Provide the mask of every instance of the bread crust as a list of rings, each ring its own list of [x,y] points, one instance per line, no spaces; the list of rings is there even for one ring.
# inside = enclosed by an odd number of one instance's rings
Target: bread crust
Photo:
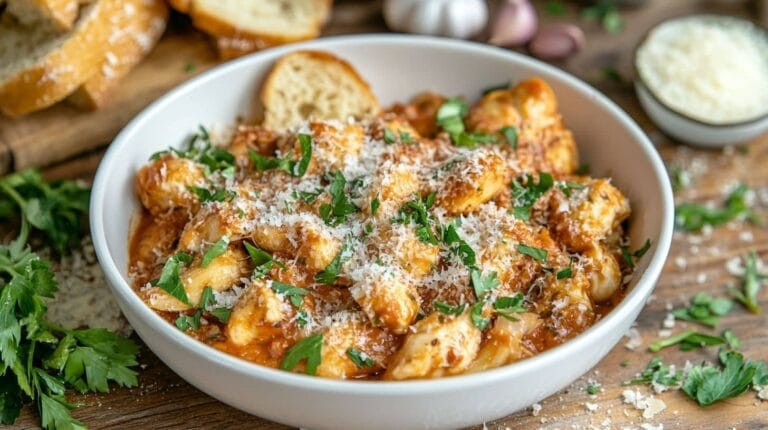
[[[97,8],[87,16],[80,18],[87,20],[81,24],[76,24],[72,34],[63,42],[59,48],[52,51],[34,65],[18,73],[0,84],[0,110],[6,115],[14,117],[45,108],[63,99],[89,78],[95,74],[103,60],[111,26],[110,17],[115,15],[121,6],[121,0],[99,0],[89,7]]]
[[[260,96],[265,112],[265,126],[269,128],[277,127],[270,118],[270,111],[277,108],[275,99],[273,101],[273,96],[279,92],[275,89],[276,81],[284,66],[286,66],[291,62],[297,60],[297,57],[304,57],[307,59],[336,65],[342,68],[347,76],[355,81],[360,87],[362,91],[355,95],[365,98],[370,106],[374,106],[376,111],[371,114],[378,114],[380,108],[376,98],[368,83],[362,78],[354,67],[346,61],[334,55],[324,51],[305,50],[291,53],[284,56],[279,59],[266,78],[262,87]]]
[[[168,7],[163,0],[123,0],[123,7],[116,19],[114,25],[104,57],[97,72],[80,86],[68,99],[69,102],[83,109],[96,109],[106,104],[113,90],[121,79],[127,74],[149,53],[161,36],[166,26],[168,18]]]

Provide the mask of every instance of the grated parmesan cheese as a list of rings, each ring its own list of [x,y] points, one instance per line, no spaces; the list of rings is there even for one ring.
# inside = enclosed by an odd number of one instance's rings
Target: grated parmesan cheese
[[[752,120],[768,113],[768,40],[759,29],[749,22],[733,18],[704,16],[706,17],[691,17],[669,21],[660,25],[652,31],[637,52],[636,66],[644,84],[664,104],[674,110],[700,121],[712,124],[728,124]]]

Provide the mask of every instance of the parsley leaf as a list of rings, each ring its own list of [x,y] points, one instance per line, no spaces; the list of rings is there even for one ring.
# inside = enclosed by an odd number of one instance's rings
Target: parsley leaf
[[[271,283],[271,287],[276,293],[287,296],[291,302],[294,306],[298,308],[302,305],[304,297],[308,292],[308,290],[304,288],[298,287],[273,280]]]
[[[765,374],[766,363],[762,361],[757,362],[744,359],[743,355],[734,351],[729,351],[721,354],[722,370],[710,365],[695,366],[691,368],[682,389],[688,396],[702,406],[706,406],[721,400],[739,396],[755,384],[755,379],[765,379],[755,377]]]
[[[457,316],[461,314],[464,310],[467,305],[463,303],[456,306],[452,306],[446,303],[438,301],[435,301],[433,304],[436,310],[444,314]]]
[[[394,134],[390,128],[386,127],[383,132],[383,139],[386,144],[393,144],[396,142],[396,138]]]
[[[351,258],[350,248],[346,244],[341,247],[339,252],[330,263],[326,266],[324,270],[316,274],[314,278],[316,282],[328,285],[334,285],[341,272],[343,264]]]
[[[718,226],[726,223],[732,220],[744,218],[756,224],[760,224],[760,220],[757,215],[752,209],[747,199],[747,194],[749,190],[744,184],[740,184],[732,191],[726,200],[723,208],[714,208],[692,203],[687,203],[677,206],[675,212],[675,222],[677,227],[689,231],[700,231],[705,225],[714,226]]]
[[[198,198],[201,204],[202,203],[218,202],[231,201],[237,194],[233,191],[231,191],[221,188],[210,190],[210,189],[194,186],[189,186],[188,188],[190,192],[194,193]]]
[[[757,314],[761,313],[758,297],[761,287],[761,281],[768,278],[768,275],[758,273],[757,266],[757,255],[755,251],[750,251],[746,258],[745,271],[743,279],[743,283],[742,290],[731,289],[730,291],[733,297],[747,308],[751,312]]]
[[[311,204],[315,202],[320,195],[324,192],[324,188],[316,188],[315,191],[310,192],[306,191],[292,191],[292,197],[303,202],[307,204]]]
[[[512,321],[519,321],[511,314],[515,313],[524,313],[528,310],[523,306],[524,296],[522,293],[518,293],[511,297],[500,297],[495,300],[493,304],[493,307],[500,316]]]
[[[687,351],[707,346],[719,345],[727,343],[727,341],[724,336],[714,336],[698,332],[695,330],[691,329],[670,337],[659,340],[649,345],[649,350],[653,352],[657,352],[664,348],[679,344],[682,351]]]
[[[507,142],[512,148],[514,150],[516,150],[518,146],[518,136],[517,129],[512,126],[506,126],[499,129]]]
[[[376,198],[372,199],[370,205],[371,215],[375,216],[380,206],[380,201],[378,197],[374,197]]]
[[[417,196],[412,200],[405,203],[399,210],[397,214],[392,220],[393,223],[406,224],[415,224],[417,227],[415,231],[416,235],[422,242],[435,245],[439,242],[433,231],[431,225],[431,220],[428,211],[434,203],[436,197],[436,193],[432,192],[425,197]]]
[[[197,311],[191,315],[180,314],[174,322],[174,323],[179,330],[184,331],[190,330],[195,330],[199,329],[200,325],[201,316],[202,316],[201,312]]]
[[[533,247],[520,243],[516,248],[519,253],[529,256],[535,260],[540,262],[545,263],[547,259],[548,253],[546,250],[539,248]]]
[[[284,264],[273,258],[273,256],[265,251],[243,240],[243,244],[252,262],[254,263],[255,267],[252,277],[255,279],[263,278],[270,272],[274,265],[276,265],[284,269],[287,267]]]
[[[663,364],[661,357],[656,356],[651,359],[644,370],[637,376],[630,380],[622,382],[622,385],[653,384],[658,384],[666,387],[675,388],[680,386],[684,377],[684,372],[681,370],[677,370]]]
[[[470,271],[471,282],[477,299],[481,300],[500,284],[496,272],[492,272],[487,276],[483,277],[481,270],[473,267]]]
[[[164,265],[159,279],[153,282],[154,285],[162,289],[183,303],[190,304],[189,300],[180,277],[179,270],[183,265],[189,264],[192,260],[192,256],[183,252],[179,252],[169,258]]]
[[[216,242],[216,243],[206,250],[202,258],[201,267],[205,268],[216,258],[224,254],[229,246],[229,240],[225,235]]]
[[[368,368],[372,367],[376,365],[376,361],[369,356],[364,352],[363,352],[351,347],[346,350],[346,354],[355,365],[359,368]]]
[[[571,278],[573,275],[573,271],[571,266],[570,265],[569,267],[562,269],[557,272],[556,273],[556,279],[559,280]]]
[[[470,309],[470,315],[472,323],[481,331],[486,329],[492,320],[488,317],[484,317],[483,314],[484,302],[478,300]]]
[[[596,383],[589,383],[586,390],[589,395],[595,395],[599,394],[602,390],[602,386]]]
[[[650,249],[651,245],[650,239],[646,239],[643,245],[638,249],[631,253],[628,248],[623,246],[621,248],[622,257],[626,265],[631,269],[635,269],[635,262],[644,256],[646,252]]]
[[[220,321],[226,324],[228,321],[231,315],[231,309],[230,309],[222,307],[220,308],[216,308],[211,310],[210,313]]]
[[[551,174],[545,172],[541,172],[538,179],[538,183],[535,182],[533,176],[528,173],[525,185],[516,179],[512,181],[512,195],[514,203],[513,213],[516,218],[526,221],[530,220],[531,209],[538,199],[554,186],[554,180]]]
[[[456,98],[451,98],[441,105],[436,114],[436,123],[441,127],[449,134],[454,145],[460,147],[467,147],[472,148],[479,144],[490,144],[497,143],[496,137],[490,134],[475,132],[467,132],[463,120],[468,112],[467,104],[463,100]]]
[[[342,172],[337,171],[333,174],[331,183],[328,190],[332,197],[331,203],[321,205],[319,209],[320,216],[327,225],[335,226],[344,223],[348,215],[358,212],[359,208],[355,204],[351,202],[350,197],[345,193],[345,189],[347,181]]]
[[[205,175],[209,176],[214,172],[220,173],[223,177],[228,178],[234,177],[235,171],[235,160],[234,155],[223,149],[214,146],[207,130],[199,124],[197,133],[192,136],[185,149],[170,148],[169,150],[161,151],[154,154],[149,159],[156,160],[162,156],[171,152],[175,154],[179,157],[189,159],[203,165]]]
[[[455,223],[450,223],[443,227],[441,237],[442,242],[450,247],[452,253],[458,256],[465,265],[470,268],[476,266],[476,255],[474,251],[467,242],[460,238],[456,229],[457,228]]]
[[[284,356],[280,364],[280,369],[289,371],[296,368],[300,362],[306,360],[305,373],[314,376],[321,361],[323,338],[323,333],[316,333],[299,341],[288,350]]]
[[[248,155],[257,171],[262,171],[276,169],[283,171],[294,177],[302,177],[306,172],[311,161],[312,151],[312,139],[310,135],[304,134],[298,134],[301,155],[298,161],[294,160],[290,157],[281,158],[265,156],[249,149]]]
[[[733,301],[723,298],[715,298],[705,293],[697,293],[691,300],[689,307],[674,309],[671,313],[678,319],[699,323],[707,326],[714,327],[719,323],[720,317],[729,313],[733,306]]]

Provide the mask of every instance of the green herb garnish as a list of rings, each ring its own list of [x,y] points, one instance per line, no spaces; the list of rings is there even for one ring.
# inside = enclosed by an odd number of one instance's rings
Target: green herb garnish
[[[599,394],[602,390],[602,388],[600,384],[594,383],[589,383],[586,390],[589,395],[595,395]]]
[[[164,265],[159,279],[151,282],[155,286],[160,288],[183,303],[189,305],[190,303],[179,274],[179,270],[182,266],[187,265],[193,260],[192,256],[183,252],[179,252],[169,258]]]
[[[351,347],[346,350],[346,354],[355,365],[360,369],[372,367],[376,365],[376,361],[369,356],[364,352],[363,352]]]
[[[675,318],[698,323],[711,327],[716,327],[721,317],[729,313],[733,306],[733,301],[723,298],[715,298],[705,293],[697,293],[691,300],[690,305],[686,308],[679,308],[671,311]]]
[[[538,183],[535,182],[533,176],[529,174],[526,177],[527,179],[524,185],[516,179],[512,181],[512,195],[514,204],[513,213],[516,218],[526,221],[530,220],[531,209],[538,199],[554,186],[554,179],[549,173],[541,172],[538,179]]]
[[[321,219],[328,225],[334,226],[339,225],[345,222],[348,215],[358,212],[359,208],[350,201],[350,196],[345,193],[346,179],[340,171],[333,173],[332,180],[328,190],[332,197],[331,203],[321,205],[319,209]]]
[[[220,202],[229,201],[236,197],[237,193],[221,188],[211,190],[206,188],[194,186],[189,186],[188,189],[198,197],[200,203]]]
[[[658,384],[672,388],[679,387],[683,381],[684,373],[682,370],[673,370],[670,366],[664,365],[660,357],[657,356],[652,358],[643,371],[636,377],[630,380],[623,382],[623,385],[654,384]],[[628,359],[621,363],[623,368],[628,364]]]
[[[500,316],[512,321],[519,321],[511,314],[518,313],[524,313],[528,310],[523,306],[524,300],[524,296],[522,293],[518,293],[510,297],[500,297],[495,300],[493,304],[493,307]]]
[[[288,297],[290,301],[295,307],[299,308],[303,303],[304,296],[309,292],[307,289],[299,287],[273,280],[271,283],[271,288],[277,293]]]
[[[257,171],[262,171],[276,169],[283,171],[294,177],[302,177],[306,172],[311,160],[312,152],[312,139],[310,135],[306,134],[298,134],[301,154],[299,161],[294,160],[290,157],[281,158],[265,156],[249,149],[248,155]]]
[[[735,299],[741,303],[751,312],[757,314],[761,313],[761,308],[759,304],[758,295],[760,291],[762,281],[768,278],[768,274],[764,274],[758,273],[757,266],[757,255],[755,251],[750,251],[745,260],[745,271],[743,279],[743,285],[741,290],[731,289],[730,292]]]
[[[482,95],[486,95],[490,93],[498,90],[502,90],[509,89],[511,85],[511,81],[509,81],[502,83],[493,85],[482,89]]]
[[[567,267],[567,268],[560,270],[556,273],[556,279],[559,280],[571,278],[573,274],[573,271],[571,266]]]
[[[437,311],[447,315],[452,315],[456,316],[460,315],[464,310],[467,304],[462,304],[454,306],[451,306],[443,302],[435,301],[433,305]]]
[[[307,204],[311,204],[315,202],[320,195],[324,192],[324,188],[316,188],[315,191],[310,192],[306,191],[293,191],[291,195],[294,198],[303,202]]]
[[[512,148],[513,150],[517,150],[518,144],[518,133],[516,128],[512,126],[504,126],[500,130],[506,141]]]
[[[306,361],[305,369],[305,373],[314,376],[321,361],[323,338],[323,333],[316,333],[299,341],[287,351],[280,364],[280,369],[290,371],[296,368],[301,361]]]
[[[370,205],[371,215],[375,216],[380,206],[380,201],[378,197],[374,197],[376,198],[372,199]]]
[[[497,272],[492,272],[487,276],[482,276],[482,271],[476,268],[472,268],[470,271],[471,282],[477,299],[482,300],[495,288],[501,283],[497,278]]]
[[[548,255],[548,252],[544,249],[533,247],[521,243],[516,246],[517,251],[534,259],[540,262],[545,263]]]
[[[695,366],[691,368],[682,389],[688,396],[703,407],[724,399],[737,397],[754,386],[763,386],[768,384],[768,375],[766,363],[762,361],[755,361],[745,360],[742,354],[734,351],[730,351],[720,354],[722,370],[710,365]]]
[[[650,239],[646,239],[642,246],[633,252],[630,252],[628,248],[623,246],[621,248],[622,257],[625,263],[630,269],[634,269],[636,261],[643,257],[648,250],[650,249],[651,245]]]
[[[456,223],[453,222],[446,225],[442,228],[441,241],[445,244],[449,246],[452,253],[460,258],[464,265],[470,268],[475,267],[476,263],[476,254],[466,241],[465,241],[458,235]]]
[[[339,276],[344,263],[351,258],[350,248],[345,244],[341,248],[339,252],[330,263],[326,266],[324,270],[316,274],[314,278],[316,282],[328,285],[334,285]]]
[[[754,223],[759,224],[760,220],[747,201],[746,196],[749,190],[744,184],[740,184],[732,191],[726,200],[723,208],[714,208],[692,203],[688,203],[682,204],[676,207],[675,216],[675,222],[677,227],[688,231],[700,231],[705,225],[714,226],[718,226],[726,223],[732,220],[742,218]]]
[[[201,263],[201,267],[205,268],[215,259],[225,253],[229,244],[229,240],[225,235],[216,242],[216,243],[206,250],[202,258]]]
[[[483,313],[484,302],[478,301],[471,307],[470,312],[471,321],[479,330],[483,331],[490,324],[491,320],[489,317],[485,317],[481,314]]]
[[[254,263],[255,267],[252,277],[256,279],[264,278],[271,270],[276,265],[284,269],[287,267],[277,260],[273,258],[273,256],[265,251],[245,241],[244,240],[243,244],[247,251],[252,262]]]
[[[383,139],[386,144],[393,144],[396,142],[396,138],[394,132],[393,134],[392,130],[387,127],[388,128],[384,128],[383,135]]]
[[[435,245],[439,242],[433,231],[431,225],[431,221],[428,212],[435,202],[436,195],[433,191],[425,197],[417,196],[412,200],[405,203],[399,210],[397,214],[392,220],[393,223],[406,224],[415,224],[417,228],[415,232],[417,236],[422,242]]]
[[[727,340],[722,336],[714,336],[698,332],[692,329],[683,332],[671,337],[659,340],[649,345],[649,350],[652,352],[657,352],[664,348],[679,344],[682,351],[687,351],[707,346],[719,345],[727,343]]]

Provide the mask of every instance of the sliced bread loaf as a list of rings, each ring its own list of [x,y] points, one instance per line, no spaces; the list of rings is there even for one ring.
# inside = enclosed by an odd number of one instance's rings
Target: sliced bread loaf
[[[5,13],[0,20],[0,32],[3,36],[0,40],[0,111],[10,116],[17,116],[47,107],[66,97],[90,77],[94,76],[104,58],[111,27],[111,17],[115,16],[123,3],[119,0],[98,0],[81,8],[80,14],[71,31],[61,34],[34,27],[25,27]]]
[[[168,8],[163,0],[123,0],[121,8],[111,21],[113,26],[107,42],[106,52],[96,73],[85,82],[68,98],[69,102],[79,107],[87,109],[95,109],[104,105],[107,101],[110,94],[120,80],[134,68],[149,52],[154,46],[162,34],[167,24]]]
[[[351,117],[361,119],[376,115],[380,109],[377,101],[369,86],[351,65],[329,53],[317,51],[300,51],[283,56],[276,64],[265,81],[261,94],[261,98],[264,109],[264,125],[268,128],[280,130],[291,128],[306,120],[346,120]]]
[[[23,24],[29,26],[38,25],[49,26],[59,31],[67,31],[71,29],[78,14],[78,0],[7,0],[7,12],[14,16]]]

